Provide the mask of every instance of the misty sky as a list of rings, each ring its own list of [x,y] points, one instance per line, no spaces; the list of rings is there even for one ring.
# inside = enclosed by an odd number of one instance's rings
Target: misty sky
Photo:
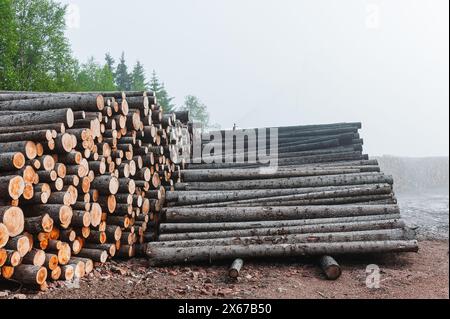
[[[149,76],[153,68],[165,82],[170,94],[176,97],[177,104],[181,104],[185,95],[194,94],[208,105],[212,121],[230,129],[235,122],[240,127],[253,127],[353,121],[362,121],[366,152],[372,155],[432,156],[449,154],[449,15],[448,0],[259,0],[68,0],[61,3],[76,5],[80,12],[79,26],[74,18],[67,32],[75,55],[84,62],[90,55],[103,62],[104,53],[110,51],[117,59],[124,50],[130,65],[139,59],[145,66]]]

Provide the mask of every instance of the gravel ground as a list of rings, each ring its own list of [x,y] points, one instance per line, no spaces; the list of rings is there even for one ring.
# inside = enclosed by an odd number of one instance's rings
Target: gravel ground
[[[421,240],[419,253],[408,253],[396,255],[370,256],[362,256],[338,260],[342,266],[343,274],[339,280],[332,282],[326,280],[313,260],[292,260],[279,263],[249,263],[245,265],[240,278],[236,282],[227,278],[227,265],[153,268],[149,267],[145,259],[137,259],[125,262],[111,262],[99,267],[91,274],[77,283],[51,283],[48,291],[36,293],[10,283],[0,283],[0,298],[75,299],[109,298],[126,299],[191,298],[195,299],[210,298],[290,298],[294,299],[319,298],[449,298],[449,197],[447,191],[411,195],[405,194],[398,195],[403,217],[409,226],[415,227],[419,225],[418,234]],[[366,285],[367,274],[366,269],[369,263],[378,265],[380,272],[380,288],[370,290]]]
[[[122,263],[112,262],[98,268],[88,277],[83,279],[78,283],[52,283],[49,290],[45,292],[33,293],[13,286],[5,287],[0,286],[0,298],[73,299],[101,299],[105,298],[124,299],[151,299],[190,298],[194,299],[213,298],[247,299],[256,298],[287,298],[294,299],[317,298],[322,299],[361,298],[449,298],[449,274],[448,241],[422,241],[420,245],[420,252],[395,255],[373,256],[362,256],[357,259],[339,259],[344,272],[341,278],[333,282],[326,280],[312,260],[288,261],[281,263],[250,263],[245,265],[239,280],[233,281],[226,277],[227,265],[153,268],[148,268],[145,259],[138,259]],[[380,288],[370,290],[366,285],[366,268],[369,262],[380,267]]]

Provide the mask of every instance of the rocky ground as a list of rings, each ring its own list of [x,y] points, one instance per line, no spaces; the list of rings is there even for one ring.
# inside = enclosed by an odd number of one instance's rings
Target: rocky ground
[[[202,266],[149,268],[143,258],[126,262],[112,262],[100,267],[78,283],[52,283],[48,291],[35,293],[11,284],[7,286],[0,284],[0,298],[48,298],[52,299],[93,298],[145,299],[166,298],[236,298],[326,298],[449,298],[449,271],[448,240],[444,241],[424,241],[420,243],[420,252],[396,255],[372,256],[339,260],[343,269],[343,275],[339,280],[332,282],[326,280],[312,260],[293,260],[280,263],[250,263],[246,264],[240,278],[235,282],[227,278],[227,265],[217,266]],[[369,262],[380,267],[380,288],[370,290],[366,285],[366,268]]]

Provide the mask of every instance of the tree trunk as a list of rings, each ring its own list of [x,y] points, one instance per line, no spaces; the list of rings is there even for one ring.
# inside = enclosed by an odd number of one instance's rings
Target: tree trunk
[[[370,221],[395,219],[399,219],[401,218],[400,214],[391,214],[387,215],[382,215],[364,216],[352,217],[330,218],[307,219],[303,220],[290,220],[251,222],[211,223],[162,223],[160,226],[160,234],[173,233],[204,232],[220,231],[225,230],[251,229],[264,228],[277,228],[294,226],[298,226],[320,224],[326,224]]]
[[[230,278],[235,279],[237,279],[244,264],[244,261],[241,259],[236,259],[232,264],[228,272]]]
[[[386,229],[401,228],[405,227],[404,222],[397,220],[383,220],[379,221],[371,221],[347,223],[321,224],[298,226],[291,226],[279,228],[268,228],[246,229],[222,231],[190,233],[162,234],[158,237],[160,241],[172,241],[198,239],[224,238],[235,237],[273,236],[280,235],[315,233],[343,232],[371,230]]]
[[[416,252],[418,251],[418,242],[414,240],[412,241],[385,241],[363,242],[325,243],[258,245],[242,246],[243,245],[221,246],[211,246],[184,248],[162,248],[153,246],[150,242],[147,246],[146,253],[149,259],[150,265],[166,265],[205,262],[213,262],[223,260],[229,260],[237,258],[247,259],[262,258],[271,258],[275,259],[280,258],[304,256],[337,255],[354,254]]]
[[[321,268],[325,275],[328,280],[336,280],[341,276],[342,272],[341,268],[334,258],[326,255],[321,257],[319,263]]]
[[[36,111],[20,114],[5,116],[0,116],[0,126],[22,126],[42,124],[63,123],[69,128],[73,126],[74,122],[74,115],[72,109],[57,109],[59,110]],[[2,107],[0,103],[0,108]]]
[[[35,284],[40,285],[46,281],[47,277],[47,269],[43,267],[28,265],[20,265],[16,267],[15,266],[14,271],[13,278],[21,283],[33,285]]]
[[[209,182],[176,184],[175,188],[179,190],[238,190],[261,189],[299,188],[306,187],[344,186],[366,184],[386,183],[392,185],[393,181],[392,177],[379,173],[361,173],[359,174],[351,174],[335,175],[316,177],[299,177],[261,180],[232,181],[222,182]]]
[[[234,207],[212,208],[168,208],[163,217],[163,221],[171,223],[189,223],[196,222],[200,223],[209,222],[232,222],[289,220],[322,218],[333,217],[350,217],[376,215],[400,214],[398,205],[384,205],[362,206],[352,205],[344,206],[330,206],[276,207]]]

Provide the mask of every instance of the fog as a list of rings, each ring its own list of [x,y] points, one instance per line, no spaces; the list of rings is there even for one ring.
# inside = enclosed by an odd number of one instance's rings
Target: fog
[[[372,155],[423,156],[448,156],[449,150],[449,41],[449,4],[447,0],[351,0],[343,1],[321,0],[302,1],[298,0],[168,0],[164,1],[132,0],[74,0],[61,2],[71,4],[72,18],[67,32],[75,55],[84,62],[90,55],[101,61],[108,50],[117,58],[125,51],[130,65],[139,59],[145,65],[148,75],[155,68],[179,106],[187,94],[196,95],[208,106],[212,121],[227,129],[235,123],[240,127],[253,127],[353,121],[363,121],[362,133],[365,140],[365,151]]]

